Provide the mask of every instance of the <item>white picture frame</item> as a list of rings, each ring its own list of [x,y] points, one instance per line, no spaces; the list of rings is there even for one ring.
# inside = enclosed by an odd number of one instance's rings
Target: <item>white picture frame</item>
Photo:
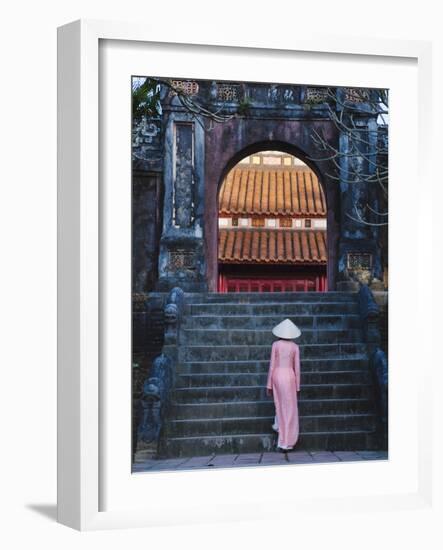
[[[411,408],[413,456],[401,460],[396,451],[397,430],[390,434],[390,460],[385,463],[316,465],[317,486],[305,487],[303,495],[282,493],[290,477],[305,471],[306,480],[314,475],[308,466],[263,468],[257,476],[257,469],[233,469],[229,471],[165,472],[142,476],[131,476],[129,463],[130,449],[128,374],[123,374],[123,386],[119,384],[121,373],[110,363],[105,385],[103,372],[108,371],[109,350],[103,348],[103,326],[108,322],[105,317],[121,319],[122,325],[111,326],[111,332],[127,325],[129,304],[122,295],[109,313],[108,292],[127,279],[128,263],[114,281],[103,283],[104,269],[127,249],[127,239],[123,236],[120,249],[117,242],[113,259],[106,256],[106,219],[120,207],[124,222],[129,220],[130,212],[127,196],[113,195],[104,200],[103,185],[108,173],[100,164],[103,145],[99,122],[106,115],[107,101],[118,101],[118,97],[100,98],[100,70],[112,63],[118,69],[118,56],[124,63],[133,48],[148,59],[140,48],[154,48],[158,61],[167,62],[166,49],[183,48],[182,64],[189,55],[200,56],[201,65],[188,65],[185,77],[205,78],[215,55],[223,55],[225,64],[230,59],[233,80],[244,69],[244,80],[252,80],[254,71],[238,62],[242,55],[270,55],[282,65],[295,54],[324,63],[365,61],[369,74],[371,63],[386,62],[391,68],[403,64],[411,67],[411,84],[418,82],[418,95],[411,91],[418,120],[410,123],[418,133],[418,145],[408,159],[413,167],[420,155],[418,180],[424,193],[432,194],[430,147],[431,113],[428,106],[431,77],[431,44],[424,42],[319,36],[297,32],[296,38],[281,36],[278,40],[214,37],[207,44],[203,37],[190,46],[186,32],[169,34],[159,28],[115,22],[78,21],[59,28],[58,84],[58,185],[58,273],[59,281],[58,334],[58,522],[80,530],[135,527],[282,516],[286,514],[324,512],[333,506],[337,514],[357,509],[366,512],[404,509],[431,510],[433,493],[431,419],[432,335],[417,324],[416,328],[421,344],[421,368],[415,382],[402,380],[402,391],[416,400]],[[409,312],[421,317],[432,316],[432,286],[423,284],[425,272],[418,268],[411,270],[412,287]],[[404,372],[411,374],[419,345],[411,341],[409,350],[393,347],[405,363]],[[370,479],[393,479],[392,485],[383,490],[382,483],[372,491],[355,489],[359,479],[366,476]],[[116,357],[126,358],[131,328],[128,324],[120,342],[114,341]],[[432,258],[432,242],[415,248],[418,265]],[[418,235],[429,227],[431,221],[419,207],[415,223]],[[393,291],[390,314],[401,318],[402,296]],[[141,505],[140,498],[148,482],[156,503]],[[400,271],[405,249],[401,249],[394,259],[393,282]],[[405,397],[396,389],[397,394],[390,394],[390,403],[405,408]],[[124,134],[109,147],[124,146],[129,161],[130,143]],[[228,490],[243,485],[245,490],[230,503]],[[392,168],[401,175],[400,159],[395,150],[391,158]],[[284,513],[269,505],[278,502],[290,503],[289,511]],[[274,492],[256,489],[258,479],[266,485],[274,484]],[[99,49],[106,43],[116,45],[115,53]],[[212,494],[216,506],[207,507],[205,501]],[[395,242],[401,242],[401,219],[399,223]],[[392,384],[398,383],[398,371],[393,368]],[[122,223],[123,234],[129,236],[129,225]],[[120,444],[121,456],[114,440],[122,435]],[[131,115],[122,110],[120,122]],[[118,172],[125,175],[127,166],[121,165]],[[314,84],[329,77],[323,73]],[[109,449],[116,450],[110,463]],[[276,81],[264,74],[264,81]],[[119,406],[109,409],[109,401]],[[113,428],[110,436],[109,423],[112,419]],[[397,212],[392,212],[395,227]],[[405,201],[414,199],[406,193]]]

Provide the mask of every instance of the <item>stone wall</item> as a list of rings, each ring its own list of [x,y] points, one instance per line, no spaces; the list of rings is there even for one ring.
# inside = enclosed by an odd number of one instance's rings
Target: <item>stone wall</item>
[[[132,424],[133,454],[136,450],[136,432],[140,419],[141,407],[140,400],[143,384],[145,380],[149,375],[154,358],[160,354],[163,346],[164,340],[165,325],[164,318],[164,303],[166,295],[154,294],[133,294],[133,332],[132,345],[133,343],[132,364]]]
[[[381,347],[384,352],[388,355],[388,321],[389,317],[388,310],[388,291],[373,291],[374,297],[376,301],[380,308],[380,326],[379,324],[381,339]]]
[[[173,85],[203,108],[224,117],[224,122],[193,115],[174,91],[163,83],[161,92],[162,114],[152,119],[144,118],[134,124],[133,141],[133,168],[141,173],[156,173],[162,184],[163,200],[161,230],[158,254],[158,277],[155,272],[156,266],[141,241],[136,243],[142,265],[136,265],[134,277],[137,285],[150,284],[155,280],[155,289],[164,292],[177,285],[188,291],[215,291],[217,283],[218,209],[218,191],[224,176],[243,156],[266,149],[285,151],[302,159],[316,172],[325,190],[328,209],[328,289],[357,290],[359,282],[371,283],[372,278],[380,279],[382,275],[379,230],[351,220],[355,203],[374,202],[373,192],[366,183],[357,181],[359,173],[369,173],[371,169],[367,162],[376,117],[362,95],[350,88],[339,88],[330,96],[325,88],[299,85],[233,82],[174,80]],[[312,137],[317,133],[343,154],[349,149],[349,136],[339,132],[330,119],[331,109],[339,111],[346,102],[352,102],[356,126],[367,139],[360,154],[352,154],[337,166],[332,161],[324,160]]]

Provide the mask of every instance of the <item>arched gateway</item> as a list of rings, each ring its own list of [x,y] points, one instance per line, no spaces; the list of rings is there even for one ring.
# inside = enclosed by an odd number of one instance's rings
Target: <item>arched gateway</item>
[[[340,132],[330,119],[330,102],[321,89],[305,86],[252,83],[230,83],[210,81],[176,81],[173,86],[191,99],[198,100],[208,111],[227,114],[226,118],[219,122],[193,114],[170,88],[161,86],[162,116],[143,118],[134,126],[133,157],[134,189],[134,258],[143,259],[142,263],[134,262],[133,277],[135,293],[155,290],[165,291],[178,285],[186,291],[205,291],[216,292],[219,288],[218,229],[218,194],[224,178],[241,159],[262,151],[279,151],[296,157],[308,165],[321,184],[327,205],[327,290],[356,290],[359,280],[378,284],[383,277],[379,233],[376,227],[362,224],[355,219],[355,204],[365,203],[377,207],[377,198],[369,184],[358,180],[358,173],[370,172],[371,139],[361,154],[353,152],[349,161],[341,161],[340,165],[325,156],[317,146],[315,136],[322,136],[323,141],[342,153],[349,147],[349,135]],[[356,95],[343,89],[337,90],[337,106],[353,101],[359,132],[371,129],[376,122],[377,114],[367,109],[366,103],[357,102]]]
[[[355,292],[363,281],[375,288],[382,280],[382,237],[377,224],[362,223],[358,215],[383,211],[376,185],[387,171],[387,147],[377,148],[377,142],[387,136],[378,130],[377,113],[367,102],[370,95],[343,88],[332,91],[297,85],[176,80],[158,83],[153,78],[142,101],[161,104],[135,120],[133,147],[133,327],[134,395],[143,395],[138,432],[143,444],[154,445],[154,452],[163,457],[187,457],[198,462],[207,455],[254,453],[261,465],[274,446],[275,408],[265,389],[274,325],[288,317],[302,329],[299,342],[303,368],[300,399],[300,438],[297,449],[345,452],[380,449],[386,444],[387,408],[386,362],[379,346],[378,307],[367,287]],[[369,357],[378,362],[372,373],[369,368]],[[342,114],[348,104],[351,115]],[[333,112],[338,113],[338,123],[334,123]],[[347,115],[347,126],[339,126]],[[382,172],[373,171],[376,163]]]
[[[327,290],[327,209],[326,198],[317,175],[302,161],[291,155],[277,151],[264,151],[245,157],[228,172],[219,189],[218,206],[218,292],[282,292],[313,291],[323,292]]]

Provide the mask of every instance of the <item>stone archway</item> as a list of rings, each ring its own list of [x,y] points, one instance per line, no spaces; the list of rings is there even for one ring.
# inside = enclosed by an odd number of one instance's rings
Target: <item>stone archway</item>
[[[381,274],[380,251],[377,231],[360,223],[353,214],[358,201],[377,205],[376,198],[372,197],[368,183],[353,185],[359,178],[350,171],[347,161],[338,165],[329,158],[319,159],[319,150],[313,137],[320,134],[324,141],[346,156],[349,151],[349,136],[335,126],[330,116],[330,105],[323,100],[320,91],[304,85],[295,85],[255,83],[227,83],[212,81],[198,81],[187,90],[215,112],[222,110],[229,116],[224,121],[202,120],[183,107],[176,95],[166,93],[161,120],[140,127],[134,169],[158,172],[162,182],[164,200],[161,235],[159,249],[157,290],[162,291],[178,286],[189,292],[217,291],[218,248],[217,205],[218,189],[227,171],[243,156],[262,150],[280,150],[298,157],[309,165],[323,185],[328,209],[328,290],[357,290],[362,273],[377,280]],[[375,120],[373,111],[367,112],[364,102],[361,107],[357,107],[359,128],[367,132]],[[366,158],[368,153],[354,155],[353,163],[369,173]],[[337,94],[341,97],[347,90],[338,89]],[[317,99],[312,103],[312,92]],[[372,142],[367,146],[372,150]]]
[[[218,292],[290,292],[311,291],[324,292],[328,290],[327,281],[328,254],[327,247],[327,205],[322,183],[312,169],[298,157],[276,149],[259,151],[242,158],[225,176],[218,192]]]
[[[205,215],[204,220],[205,248],[208,289],[212,291],[217,291],[218,265],[218,199],[220,186],[229,171],[244,157],[263,151],[278,151],[287,153],[301,160],[313,170],[322,186],[327,206],[327,277],[329,290],[335,290],[337,264],[337,250],[340,224],[339,215],[339,192],[337,184],[329,180],[327,176],[310,158],[309,153],[292,143],[278,140],[266,140],[250,143],[234,152],[231,157],[227,158],[226,150],[221,151],[218,143],[211,136],[206,146],[206,161]],[[251,135],[256,135],[261,124],[251,126]],[[248,136],[242,132],[243,142],[248,141]],[[220,162],[207,162],[211,158],[216,159]],[[226,158],[224,165],[219,161]],[[288,129],[283,128],[283,132],[287,133]],[[222,132],[227,130],[226,126]],[[222,137],[220,143],[224,142]]]

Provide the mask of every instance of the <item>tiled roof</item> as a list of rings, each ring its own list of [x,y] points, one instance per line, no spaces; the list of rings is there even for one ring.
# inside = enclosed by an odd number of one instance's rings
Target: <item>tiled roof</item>
[[[320,184],[314,172],[307,167],[274,167],[270,166],[262,167],[242,166],[238,166],[230,171],[223,182],[220,190],[219,209],[219,215],[282,215],[319,217],[326,215],[326,204],[324,194]]]
[[[229,263],[273,263],[277,262],[290,263],[327,263],[326,231],[306,230],[252,229],[219,229],[219,261]]]

